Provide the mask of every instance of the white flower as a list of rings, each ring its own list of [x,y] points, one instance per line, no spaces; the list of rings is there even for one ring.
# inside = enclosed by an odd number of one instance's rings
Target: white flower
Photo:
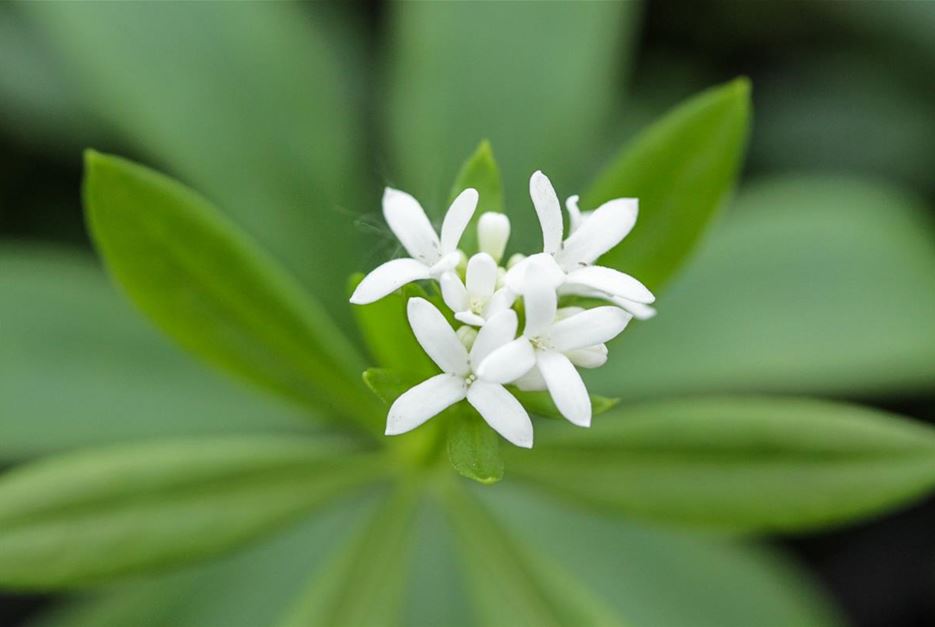
[[[532,423],[525,409],[503,386],[524,374],[532,367],[535,360],[531,346],[518,345],[513,342],[518,324],[516,313],[509,308],[490,318],[478,333],[469,352],[440,311],[424,298],[412,298],[407,302],[409,322],[420,345],[443,372],[406,391],[390,406],[385,434],[396,435],[410,431],[452,405],[466,398],[492,428],[513,444],[531,449],[533,441]],[[494,350],[508,352],[504,358],[510,362],[483,376],[477,372]]]
[[[500,312],[510,308],[517,297],[507,287],[497,290],[498,270],[497,264],[489,254],[482,252],[471,257],[467,264],[466,275],[466,286],[454,272],[446,272],[440,279],[442,294],[445,303],[455,314],[455,318],[463,323],[475,326],[482,326],[486,320]]]
[[[548,178],[540,171],[535,171],[530,180],[530,194],[539,219],[543,235],[543,252],[529,257],[512,266],[505,276],[506,285],[516,293],[525,294],[527,290],[526,271],[530,263],[535,262],[540,269],[540,278],[554,290],[562,287],[562,293],[597,295],[611,300],[621,307],[624,303],[651,304],[655,299],[653,294],[635,278],[617,270],[592,264],[601,256],[621,242],[635,224],[638,212],[638,200],[621,198],[608,201],[584,217],[578,212],[572,214],[572,233],[563,241],[563,219],[559,200]],[[577,200],[570,203],[577,211]]]
[[[394,259],[379,266],[368,274],[357,287],[351,297],[350,302],[354,304],[366,304],[374,302],[413,281],[438,277],[456,267],[462,256],[457,247],[461,237],[472,217],[478,203],[478,192],[472,188],[466,189],[457,196],[446,213],[439,238],[419,202],[407,193],[386,187],[383,198],[383,213],[389,227],[409,254],[410,258]]]
[[[606,362],[606,348],[603,344],[617,336],[626,326],[633,316],[618,307],[606,306],[583,310],[574,310],[566,317],[557,317],[557,295],[541,260],[534,259],[527,265],[525,278],[526,290],[524,296],[526,323],[523,336],[490,354],[480,365],[477,372],[478,376],[502,379],[504,371],[513,374],[517,355],[523,354],[527,345],[534,353],[536,370],[520,380],[528,387],[545,386],[561,414],[575,425],[587,427],[591,421],[591,403],[586,387],[575,366],[596,367]]]

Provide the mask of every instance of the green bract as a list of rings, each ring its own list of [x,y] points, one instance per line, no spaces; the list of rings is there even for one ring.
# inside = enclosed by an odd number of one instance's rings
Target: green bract
[[[117,70],[134,96],[126,102],[102,95],[123,130],[153,139],[151,149],[218,202],[219,207],[172,179],[120,158],[88,152],[84,199],[92,236],[110,274],[139,309],[188,352],[284,401],[264,401],[201,372],[129,318],[88,264],[43,254],[42,263],[0,260],[0,298],[22,307],[0,324],[0,346],[13,348],[0,362],[4,434],[0,450],[7,460],[102,441],[109,446],[23,464],[0,478],[0,585],[52,590],[113,581],[115,589],[46,619],[46,627],[147,624],[155,627],[469,624],[766,626],[835,624],[836,619],[774,556],[731,540],[642,526],[632,518],[688,528],[791,532],[853,519],[905,503],[935,486],[935,432],[892,415],[843,404],[789,398],[701,396],[712,389],[797,388],[781,339],[792,327],[763,328],[762,318],[726,325],[715,309],[750,285],[792,289],[790,282],[727,273],[761,262],[778,273],[777,252],[754,238],[771,219],[795,234],[777,215],[739,215],[704,245],[721,240],[659,300],[659,319],[637,324],[618,341],[623,362],[595,377],[607,397],[592,397],[596,418],[590,431],[556,424],[546,395],[516,392],[536,422],[537,443],[530,452],[508,447],[463,402],[411,433],[391,438],[380,436],[388,402],[437,370],[418,347],[405,318],[408,297],[438,298],[415,285],[353,311],[343,300],[346,275],[365,269],[349,216],[328,214],[328,225],[289,211],[295,201],[330,208],[358,151],[340,93],[292,92],[289,72],[257,72],[252,86],[216,84],[206,89],[217,97],[199,119],[168,95],[145,73],[119,72],[119,50],[131,49],[145,66],[164,49],[146,35],[145,20],[177,21],[172,7],[127,14],[122,6],[101,6],[88,13],[28,10],[83,53],[75,62],[92,80]],[[532,224],[532,209],[508,192],[535,168],[578,163],[603,109],[599,98],[582,114],[578,93],[602,89],[594,65],[617,47],[610,24],[630,10],[608,2],[570,13],[559,4],[544,11],[540,51],[517,51],[568,64],[577,80],[533,112],[510,110],[511,60],[484,56],[470,15],[459,16],[457,38],[433,64],[420,64],[435,5],[399,4],[392,19],[410,46],[395,51],[393,151],[404,177],[436,189],[439,208],[449,188],[438,181],[452,155],[448,119],[423,116],[419,104],[435,115],[481,89],[469,82],[452,91],[436,84],[453,76],[493,76],[506,92],[485,105],[507,107],[490,133],[509,167],[502,178],[490,144],[483,141],[459,172],[454,190],[470,185],[480,190],[480,211],[508,211],[517,226]],[[616,196],[639,196],[642,210],[635,231],[603,261],[661,285],[674,276],[733,189],[743,156],[750,111],[748,83],[742,78],[692,98],[624,147],[581,200],[585,210]],[[213,35],[183,28],[172,54],[197,64],[233,51],[266,67],[293,53],[314,58],[293,5],[234,9]],[[853,242],[870,244],[882,263],[903,275],[887,290],[888,307],[906,306],[916,284],[929,285],[935,251],[912,236],[910,211],[896,234],[872,228],[882,216],[872,206],[848,216]],[[911,337],[933,338],[931,318],[905,313],[899,348],[871,346],[858,357],[886,356],[889,373],[880,380],[895,386],[932,383],[929,347],[912,347]],[[310,129],[273,117],[260,129],[225,96],[240,88],[293,96],[290,107],[327,107]],[[827,251],[820,236],[803,234],[796,254],[850,266],[864,251]],[[123,575],[182,565],[263,538],[218,562],[121,584]],[[51,376],[83,386],[77,406],[41,394],[35,379]],[[508,4],[487,6],[482,24],[512,32],[522,15]],[[593,44],[549,54],[550,42],[568,29],[591,32]],[[291,140],[300,133],[333,140],[334,162]],[[307,189],[282,172],[311,170],[327,160]],[[468,153],[479,137],[466,124],[454,150]],[[268,161],[263,148],[266,135],[291,150]],[[854,339],[858,323],[842,326],[830,352]],[[250,32],[251,49],[231,45],[222,33]],[[826,385],[837,392],[858,380],[843,370]],[[52,351],[36,329],[38,319],[64,346]],[[654,396],[688,391],[698,398],[651,401]],[[792,211],[816,196],[827,202],[816,182]],[[285,258],[281,267],[252,237]],[[847,307],[859,302],[852,291],[840,288]],[[328,78],[339,71],[338,62],[316,72]],[[750,340],[763,338],[751,366]],[[124,119],[117,105],[141,111]],[[158,367],[137,362],[144,350]],[[259,211],[284,212],[264,222]],[[614,399],[649,398],[636,405]]]

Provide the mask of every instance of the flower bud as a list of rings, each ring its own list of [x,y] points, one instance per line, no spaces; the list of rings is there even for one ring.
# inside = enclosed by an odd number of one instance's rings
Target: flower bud
[[[478,234],[479,250],[488,254],[498,263],[503,256],[510,233],[510,223],[508,218],[505,214],[493,212],[486,212],[480,216],[478,224]]]
[[[456,332],[458,338],[468,351],[470,351],[478,335],[478,331],[473,327],[465,325],[458,328]]]

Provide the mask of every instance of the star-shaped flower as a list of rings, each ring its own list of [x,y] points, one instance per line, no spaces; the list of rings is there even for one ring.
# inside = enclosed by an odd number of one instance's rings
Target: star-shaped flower
[[[557,318],[557,294],[541,259],[531,258],[526,268],[524,303],[526,315],[526,325],[522,336],[491,353],[480,365],[477,371],[478,377],[502,379],[505,373],[514,374],[517,362],[531,350],[535,359],[535,366],[559,411],[572,423],[584,427],[590,426],[592,411],[590,399],[585,385],[575,366],[576,361],[588,365],[600,366],[606,359],[606,349],[602,345],[622,332],[633,316],[618,307],[606,306],[583,310],[563,318]]]
[[[364,277],[351,296],[350,302],[354,304],[368,304],[374,302],[413,281],[439,277],[457,266],[462,254],[458,249],[460,239],[475,211],[478,200],[478,192],[471,188],[465,189],[453,201],[446,214],[441,229],[441,237],[436,233],[422,207],[414,197],[400,190],[386,188],[383,197],[383,211],[386,222],[411,257],[391,260],[379,266]]]
[[[500,366],[493,372],[481,376],[478,371],[492,352],[512,344],[518,325],[516,313],[509,308],[490,318],[477,334],[469,352],[440,311],[426,299],[412,297],[408,302],[407,311],[410,324],[419,344],[443,372],[413,387],[397,398],[390,408],[387,420],[386,435],[396,435],[410,431],[457,402],[466,399],[492,428],[510,442],[520,447],[531,448],[533,441],[533,426],[528,414],[519,401],[503,387],[529,371],[535,360],[531,346],[510,351],[509,356],[511,363]]]
[[[621,242],[635,224],[638,212],[638,203],[636,199],[619,198],[608,201],[589,214],[586,219],[572,219],[580,223],[563,242],[564,225],[559,199],[548,178],[540,171],[536,171],[530,178],[530,194],[543,232],[543,252],[531,256],[512,266],[505,276],[505,284],[516,293],[523,294],[527,291],[526,270],[534,260],[540,269],[542,280],[554,290],[561,288],[566,293],[601,296],[610,300],[619,299],[618,305],[631,302],[646,306],[654,301],[654,296],[643,284],[633,277],[617,270],[593,264],[598,258]]]
[[[444,302],[455,314],[455,318],[463,323],[475,326],[482,326],[486,320],[502,311],[510,308],[515,300],[515,294],[507,288],[497,289],[498,275],[499,269],[493,257],[482,251],[471,257],[467,264],[466,275],[466,286],[454,272],[443,273],[440,281]]]

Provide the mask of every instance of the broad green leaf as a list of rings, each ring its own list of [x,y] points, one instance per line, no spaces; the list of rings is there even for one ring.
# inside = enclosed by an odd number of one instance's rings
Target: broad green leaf
[[[935,429],[873,410],[829,402],[762,398],[689,399],[638,405],[607,415],[588,430],[538,430],[535,452],[510,451],[509,461],[511,472],[573,499],[647,519],[719,529],[763,532],[794,531],[834,524],[884,511],[919,497],[935,487]]]
[[[418,343],[410,327],[407,316],[407,304],[410,297],[430,298],[419,285],[410,284],[378,301],[367,305],[354,305],[353,310],[357,326],[371,357],[377,365],[420,376],[427,377],[437,372],[437,368]],[[350,280],[348,293],[352,292],[363,278],[364,274],[354,274]]]
[[[353,215],[361,210],[362,170],[366,167],[361,114],[349,76],[364,68],[341,17],[339,12],[287,3],[111,3],[23,4],[21,8],[55,48],[68,76],[73,76],[85,103],[132,144],[184,181],[205,193],[270,250],[304,283],[347,331],[351,327],[343,292],[345,277],[359,265],[361,250]]]
[[[450,521],[460,542],[459,548],[475,603],[475,623],[482,625],[534,625],[538,626],[583,625],[617,626],[626,624],[606,603],[593,595],[563,569],[557,567],[546,555],[534,552],[487,511],[486,506],[458,486],[449,486],[443,497]]]
[[[373,453],[359,453],[346,442],[303,439],[290,436],[233,436],[225,439],[176,441],[93,450],[52,458],[14,469],[0,479],[0,584],[30,588],[54,588],[89,584],[136,571],[158,569],[211,555],[245,542],[294,518],[361,484],[378,481],[385,462]]]
[[[530,414],[550,418],[564,419],[547,391],[525,391],[510,387],[510,391],[523,405]],[[613,408],[620,401],[616,399],[590,394],[592,410],[592,416],[598,416]]]
[[[301,627],[311,625],[326,625],[330,627],[351,627],[362,625],[377,627],[399,625],[403,593],[407,585],[410,547],[413,541],[413,520],[418,499],[412,486],[402,485],[390,496],[348,546],[342,547],[330,562],[321,570],[282,623],[282,627]]]
[[[576,192],[568,187],[590,168],[617,100],[619,80],[626,68],[639,6],[635,3],[457,3],[399,2],[391,4],[389,86],[387,115],[389,148],[397,178],[394,184],[414,194],[437,216],[446,209],[445,201],[462,159],[486,137],[496,148],[503,175],[506,205],[511,208],[514,234],[511,242],[521,250],[532,250],[541,240],[528,193],[528,178],[537,168],[545,171],[565,196]]]
[[[478,242],[477,225],[480,216],[486,212],[505,213],[502,184],[499,167],[495,160],[490,142],[483,139],[471,156],[465,161],[457,175],[449,197],[449,203],[466,188],[475,188],[479,195],[478,203],[474,216],[465,230],[460,242],[460,248],[470,255],[477,251]]]
[[[85,205],[93,238],[110,271],[138,307],[152,319],[161,330],[206,361],[286,397],[318,409],[339,413],[373,428],[377,413],[357,378],[362,366],[357,354],[316,303],[289,276],[203,198],[165,176],[125,160],[89,151],[86,158]]]
[[[604,517],[522,489],[508,479],[493,490],[478,490],[479,495],[509,531],[564,570],[572,580],[617,611],[633,625],[655,627],[785,627],[796,626],[823,627],[842,625],[805,570],[798,569],[774,552],[738,542],[638,525],[628,518]]]
[[[41,617],[29,627],[253,627],[276,624],[301,592],[310,569],[326,563],[335,545],[343,543],[374,510],[374,494],[367,493],[350,498],[342,498],[302,522],[231,555],[165,575],[151,576],[97,590]]]
[[[145,439],[153,437],[244,432],[307,432],[308,424],[299,411],[266,395],[257,394],[201,367],[158,335],[125,303],[90,257],[78,251],[1,242],[0,247],[0,371],[0,460],[18,459],[86,445]]]
[[[742,78],[704,92],[681,105],[637,136],[598,176],[581,200],[582,211],[592,209],[613,198],[634,197],[639,199],[639,217],[635,227],[625,241],[602,258],[601,263],[630,273],[653,289],[658,289],[677,271],[700,239],[714,216],[734,187],[742,164],[750,120],[750,86],[748,80]]]
[[[461,405],[453,414],[448,426],[447,447],[448,459],[457,472],[461,475],[487,485],[495,483],[503,478],[504,466],[500,451],[500,437],[471,406]]]
[[[709,391],[774,391],[866,395],[930,389],[935,381],[935,268],[935,239],[928,209],[912,197],[885,186],[842,177],[786,176],[749,185],[691,266],[658,302],[658,317],[631,327],[612,344],[609,364],[588,374],[594,390],[626,398],[641,398]]]

